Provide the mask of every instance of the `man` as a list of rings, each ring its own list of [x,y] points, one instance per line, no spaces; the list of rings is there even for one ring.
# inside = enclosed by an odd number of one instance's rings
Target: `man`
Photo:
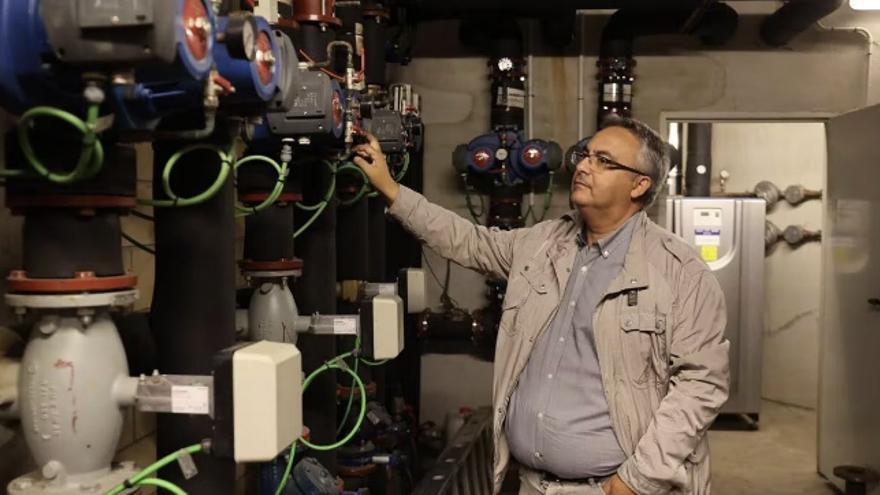
[[[655,198],[669,165],[666,147],[659,136],[646,125],[630,118],[609,120],[595,136],[579,143],[570,197],[576,209],[558,219],[511,231],[498,231],[475,225],[395,183],[376,142],[358,147],[355,161],[390,205],[390,213],[429,247],[459,264],[508,281],[496,348],[493,400],[495,412],[494,493],[498,493],[512,453],[521,466],[521,494],[657,495],[670,493],[707,494],[710,490],[707,430],[729,395],[728,343],[724,337],[726,315],[723,294],[714,276],[690,246],[649,220],[644,210]]]

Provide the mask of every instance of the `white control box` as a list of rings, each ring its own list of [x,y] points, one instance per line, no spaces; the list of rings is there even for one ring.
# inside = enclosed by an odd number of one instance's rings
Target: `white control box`
[[[406,312],[409,314],[415,314],[423,312],[427,308],[426,293],[426,284],[425,271],[418,268],[407,268],[400,271],[400,279],[399,284],[402,288],[405,287],[405,293],[403,294],[406,298]]]
[[[404,311],[402,298],[395,295],[380,295],[373,297],[369,306],[371,315],[364,315],[371,319],[371,325],[365,327],[366,333],[361,337],[364,344],[363,350],[370,359],[392,359],[398,356],[404,347],[404,334],[403,317]]]
[[[261,341],[237,350],[233,355],[232,362],[234,434],[234,458],[236,462],[262,462],[272,460],[302,435],[302,363],[300,351],[293,344]]]

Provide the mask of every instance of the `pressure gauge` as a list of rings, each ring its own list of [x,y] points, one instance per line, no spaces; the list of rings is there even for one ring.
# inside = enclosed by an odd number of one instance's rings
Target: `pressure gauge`
[[[230,13],[224,35],[224,41],[230,56],[240,59],[244,59],[252,61],[257,57],[258,45],[257,33],[258,29],[255,17],[250,12],[235,12]]]

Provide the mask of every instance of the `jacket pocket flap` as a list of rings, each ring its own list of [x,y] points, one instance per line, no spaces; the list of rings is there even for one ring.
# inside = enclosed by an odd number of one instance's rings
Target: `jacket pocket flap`
[[[640,311],[635,308],[631,310],[620,311],[620,324],[622,329],[627,332],[634,331],[661,333],[665,332],[666,328],[666,319],[664,315],[649,311]]]
[[[521,276],[527,281],[532,290],[540,294],[546,294],[548,291],[549,285],[551,281],[551,275],[545,270],[539,270],[536,266],[526,265],[520,272]]]

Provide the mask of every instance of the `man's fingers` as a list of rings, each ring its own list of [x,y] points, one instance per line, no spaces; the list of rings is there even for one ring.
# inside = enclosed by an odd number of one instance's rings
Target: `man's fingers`
[[[370,157],[374,157],[377,151],[373,149],[370,145],[357,145],[353,150],[358,154],[364,154]]]
[[[352,161],[358,166],[362,168],[365,168],[371,165],[367,160],[359,156],[355,156]]]
[[[367,134],[367,135],[371,148],[377,152],[381,152],[381,147],[379,143],[377,138],[373,135],[371,134]]]

